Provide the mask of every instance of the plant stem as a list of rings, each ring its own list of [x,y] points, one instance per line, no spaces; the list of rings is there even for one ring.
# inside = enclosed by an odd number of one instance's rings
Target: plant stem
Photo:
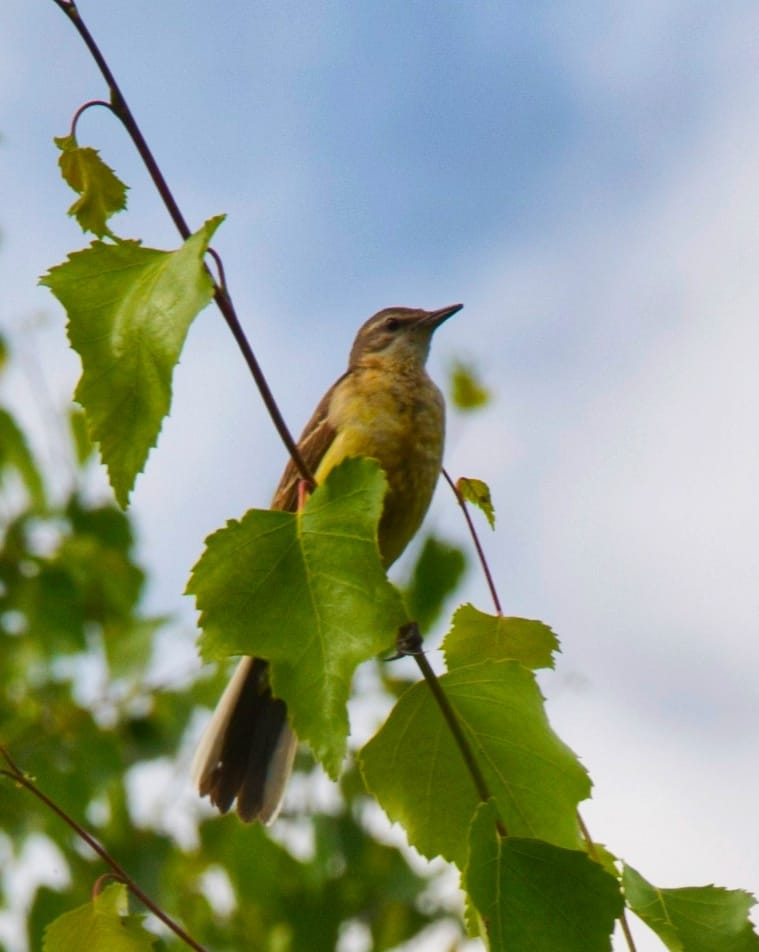
[[[478,766],[461,730],[452,708],[426,658],[421,652],[421,640],[416,629],[419,640],[419,649],[416,653],[412,651],[406,652],[413,654],[455,737],[476,784],[478,775],[482,777]],[[443,475],[452,490],[463,513],[486,579],[497,614],[503,615],[500,601],[490,569],[465,500],[448,472],[443,468]],[[600,865],[600,857],[587,827],[578,810],[577,819],[590,856]],[[636,952],[635,945],[624,910],[620,916],[620,925],[630,952]],[[478,792],[482,793],[478,784]]]
[[[601,859],[595,844],[585,823],[578,809],[577,814],[576,813],[582,836],[586,844],[589,856],[601,866]],[[627,921],[626,915],[623,909],[619,919],[621,928],[630,952],[636,952],[634,940]]]
[[[472,778],[479,797],[484,802],[489,801],[492,797],[474,753],[455,712],[424,652],[422,639],[416,622],[410,622],[400,628],[397,643],[399,654],[413,656],[452,734]],[[497,823],[498,833],[505,837],[507,832],[500,818]]]
[[[32,780],[28,778],[14,762],[5,748],[0,745],[0,753],[10,769],[0,769],[0,773],[28,790],[69,826],[111,869],[117,878],[126,885],[130,892],[188,946],[198,952],[208,952],[205,948],[193,938],[174,920],[145,893],[120,865],[94,837],[39,788]],[[102,884],[102,876],[95,885]]]
[[[190,236],[191,231],[134,117],[106,60],[83,20],[73,0],[52,0],[64,12],[79,34],[96,63],[109,89],[112,110],[119,118],[133,142],[159,194],[183,240]],[[214,299],[226,322],[246,362],[275,428],[303,479],[313,486],[315,481],[287,426],[257,359],[243,330],[231,298],[226,288],[211,276],[214,290]]]
[[[636,952],[636,948],[632,934],[629,925],[625,911],[623,910],[620,916],[620,926],[626,941],[628,948],[631,952]]]
[[[452,490],[463,513],[487,582],[497,615],[503,615],[501,604],[488,563],[477,532],[465,501],[458,488],[444,467],[441,472]]]

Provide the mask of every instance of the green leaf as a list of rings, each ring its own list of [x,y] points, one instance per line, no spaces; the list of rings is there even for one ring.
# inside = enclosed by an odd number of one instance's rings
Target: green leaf
[[[27,947],[31,950],[43,949],[44,930],[57,918],[68,911],[77,900],[70,895],[71,891],[61,892],[44,885],[40,885],[35,894],[32,906],[27,916]]]
[[[344,945],[339,937],[347,921],[359,921],[372,933],[371,950],[397,949],[402,942],[408,942],[431,921],[439,920],[441,910],[435,899],[418,900],[430,880],[412,871],[402,851],[380,843],[362,828],[355,815],[361,811],[344,808],[335,815],[315,814],[301,830],[310,830],[311,856],[299,860],[271,838],[260,824],[246,828],[244,837],[236,819],[212,819],[200,826],[201,844],[196,856],[206,865],[223,866],[239,904],[233,919],[224,921],[223,933],[214,944],[206,920],[197,931],[208,949],[272,952],[333,952]],[[199,895],[192,895],[198,875],[190,880],[182,898],[189,908],[197,909]],[[181,855],[177,863],[187,868],[187,855]],[[193,922],[182,909],[183,921]]]
[[[153,646],[157,632],[164,628],[168,620],[167,615],[153,618],[139,618],[120,624],[105,625],[103,629],[103,638],[106,658],[111,676],[115,678],[127,675],[133,676],[147,668],[153,657]]]
[[[132,553],[134,546],[133,527],[129,516],[111,504],[93,505],[73,494],[66,503],[65,514],[71,526],[72,534],[93,537],[106,548],[115,549],[127,556]]]
[[[120,549],[105,544],[94,535],[80,533],[64,539],[50,566],[56,571],[63,572],[76,590],[76,602],[81,605],[86,619],[106,626],[114,622],[130,621],[144,585],[144,573]]]
[[[590,780],[572,752],[551,730],[533,673],[513,661],[488,662],[461,668],[442,676],[439,681],[460,722],[509,834],[536,837],[570,849],[580,846],[576,817],[576,804],[590,794]],[[480,800],[449,729],[426,684],[413,685],[399,700],[387,721],[360,753],[360,764],[366,784],[390,818],[403,824],[411,844],[429,859],[439,854],[463,867],[467,849],[467,830]]]
[[[451,401],[456,408],[467,411],[481,408],[490,402],[491,396],[489,391],[479,380],[474,366],[468,363],[456,362],[451,372]]]
[[[553,652],[559,649],[559,642],[552,630],[540,621],[511,617],[488,615],[476,609],[470,603],[459,607],[453,617],[453,625],[442,645],[448,670],[487,660],[514,660],[529,668],[554,668]]]
[[[222,217],[211,219],[175,252],[144,248],[135,240],[111,245],[96,240],[88,249],[72,254],[64,264],[52,268],[40,281],[49,287],[67,311],[69,340],[82,359],[83,372],[74,397],[84,408],[91,438],[99,443],[119,505],[126,506],[137,475],[142,471],[150,448],[154,446],[163,420],[170,408],[172,375],[192,319],[211,300],[212,282],[202,262],[206,248]]]
[[[712,885],[669,889],[661,889],[650,884],[633,867],[625,866],[622,879],[625,895],[630,907],[659,937],[671,952],[758,952],[759,939],[748,917],[748,911],[757,902],[752,895],[742,890],[730,890]]]
[[[110,647],[120,639],[130,639],[129,652],[135,650],[133,633],[144,622],[136,613],[144,582],[144,574],[132,557],[133,542],[129,520],[115,505],[89,507],[74,495],[62,511],[57,509],[48,519],[22,517],[7,527],[0,550],[0,617],[7,611],[18,620],[28,637],[18,649],[50,661],[58,654],[82,651],[102,635]],[[30,654],[25,666],[33,666]]]
[[[337,776],[345,750],[348,727],[346,705],[355,666],[388,647],[406,616],[398,593],[387,580],[378,555],[377,526],[387,481],[375,460],[353,458],[336,467],[310,497],[301,513],[251,509],[240,521],[232,521],[206,540],[206,550],[193,570],[187,593],[194,594],[201,614],[201,652],[208,659],[233,654],[257,655],[270,661],[273,693],[287,702],[293,727],[301,739],[307,741],[330,775]]]
[[[85,949],[89,952],[149,952],[157,940],[156,936],[146,931],[142,925],[144,916],[127,915],[127,888],[121,884],[111,884],[90,902],[64,914],[52,922],[46,929],[43,944],[43,952],[78,952]]]
[[[34,505],[40,508],[45,508],[45,492],[43,482],[23,433],[17,425],[13,417],[5,409],[0,408],[0,484],[2,484],[5,469],[14,469],[21,479]]]
[[[411,578],[404,592],[405,601],[409,611],[409,617],[417,621],[421,630],[427,633],[439,616],[446,598],[456,589],[466,569],[466,559],[462,550],[430,535],[426,540],[414,566]]]
[[[582,852],[561,848],[541,840],[500,836],[496,828],[497,815],[492,801],[480,807],[471,828],[470,849],[465,876],[465,886],[485,925],[491,952],[609,952],[614,924],[624,907],[617,880]]]
[[[100,237],[110,234],[107,222],[109,217],[125,208],[127,187],[101,159],[97,150],[87,147],[79,147],[74,136],[55,137],[55,144],[62,151],[58,161],[62,176],[67,183],[81,197],[68,209],[68,214],[75,217],[83,231],[89,231]]]
[[[477,506],[485,515],[491,528],[495,529],[495,512],[489,487],[484,481],[475,478],[461,477],[456,481],[456,486],[463,499]]]

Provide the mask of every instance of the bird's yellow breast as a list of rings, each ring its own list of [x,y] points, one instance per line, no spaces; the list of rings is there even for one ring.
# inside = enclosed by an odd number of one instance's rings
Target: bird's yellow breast
[[[379,362],[357,368],[347,375],[336,389],[330,402],[327,418],[337,433],[315,473],[317,481],[323,480],[332,468],[347,457],[360,455],[377,459],[388,477],[388,489],[379,528],[378,541],[383,560],[388,567],[399,556],[419,527],[430,503],[441,467],[444,441],[444,403],[441,393],[422,368],[392,370]]]

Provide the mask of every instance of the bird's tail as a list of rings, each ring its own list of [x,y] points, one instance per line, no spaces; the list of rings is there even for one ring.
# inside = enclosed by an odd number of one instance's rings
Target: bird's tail
[[[291,772],[298,740],[288,724],[285,703],[272,697],[268,674],[268,662],[245,656],[240,661],[215,710],[196,751],[191,768],[192,778],[202,796],[208,795],[212,803],[224,814],[236,799],[238,815],[246,822],[257,820],[267,824],[273,822],[280,808],[286,784]]]

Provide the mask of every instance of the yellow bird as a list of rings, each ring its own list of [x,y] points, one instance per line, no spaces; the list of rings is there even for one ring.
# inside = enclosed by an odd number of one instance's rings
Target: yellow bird
[[[388,486],[378,530],[379,551],[386,569],[398,558],[417,531],[428,508],[441,469],[446,414],[442,395],[425,370],[433,332],[464,305],[457,304],[432,311],[399,307],[382,309],[362,325],[351,348],[348,369],[324,395],[298,441],[299,450],[317,482],[323,481],[331,469],[347,457],[363,456],[377,459],[387,476]],[[244,821],[272,822],[279,810],[297,746],[297,739],[288,723],[285,703],[271,695],[267,661],[247,656],[241,660],[202,737],[193,762],[192,774],[201,796],[208,795],[215,806],[225,813],[236,799],[238,813]],[[272,508],[293,511],[297,508],[300,473],[290,460],[272,500]]]

